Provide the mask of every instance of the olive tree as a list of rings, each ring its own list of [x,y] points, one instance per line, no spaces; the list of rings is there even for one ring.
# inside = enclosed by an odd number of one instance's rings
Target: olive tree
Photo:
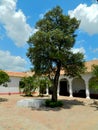
[[[63,10],[58,6],[54,8],[46,13],[42,19],[41,19],[37,22],[35,27],[38,31],[31,36],[30,37],[28,40],[28,43],[29,47],[27,53],[27,55],[31,62],[33,66],[33,71],[34,69],[35,73],[43,75],[48,75],[53,84],[53,86],[52,91],[53,89],[52,96],[52,101],[56,102],[57,100],[57,90],[58,82],[60,74],[61,69],[63,69],[66,75],[71,77],[78,76],[82,73],[84,72],[84,56],[83,54],[79,52],[77,53],[73,53],[72,48],[74,47],[75,43],[76,34],[75,33],[79,26],[80,22],[75,18],[70,18],[70,16],[63,14]]]

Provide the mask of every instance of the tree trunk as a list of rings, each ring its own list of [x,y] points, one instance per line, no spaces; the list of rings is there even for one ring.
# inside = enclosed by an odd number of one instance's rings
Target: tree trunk
[[[58,63],[57,65],[57,69],[53,82],[52,96],[52,101],[56,102],[57,100],[57,96],[58,82],[60,74],[61,63]]]
[[[57,86],[54,82],[52,92],[52,101],[56,102],[57,100]]]

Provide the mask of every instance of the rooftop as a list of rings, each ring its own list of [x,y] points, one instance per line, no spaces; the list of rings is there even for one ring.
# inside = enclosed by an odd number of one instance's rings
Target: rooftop
[[[92,60],[90,61],[85,62],[85,67],[87,68],[86,72],[91,72],[93,63],[94,65],[98,65],[98,60]],[[64,74],[64,70],[61,70],[60,74],[63,75]]]
[[[92,66],[93,65],[98,65],[98,60],[90,60],[92,61],[85,62],[85,66],[87,67],[87,72],[91,72]]]
[[[17,72],[5,71],[9,76],[20,77],[26,77],[31,76],[35,73],[33,72],[29,72],[31,71],[25,72]],[[98,65],[98,60],[93,60],[85,62],[85,65],[87,69],[87,72],[91,72],[91,68],[93,64],[96,65]],[[61,70],[60,74],[64,74],[64,72],[65,71]]]

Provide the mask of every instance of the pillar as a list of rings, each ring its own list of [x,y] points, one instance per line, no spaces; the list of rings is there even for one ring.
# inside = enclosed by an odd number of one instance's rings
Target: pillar
[[[46,91],[46,95],[49,95],[49,89],[47,84]]]
[[[84,78],[85,84],[86,94],[86,98],[89,99],[90,99],[89,84],[89,81],[92,76],[93,75],[88,73],[83,75],[82,76],[83,80]]]
[[[57,92],[57,96],[59,96],[60,88],[60,81],[58,81],[58,85]]]
[[[73,97],[72,84],[72,79],[69,79],[69,93],[70,95],[68,96]]]
[[[85,80],[86,93],[86,98],[89,99],[90,99],[90,95],[89,90],[88,80]]]

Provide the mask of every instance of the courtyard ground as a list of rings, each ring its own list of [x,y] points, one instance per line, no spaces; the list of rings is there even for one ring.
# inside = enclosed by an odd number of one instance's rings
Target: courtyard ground
[[[58,98],[64,102],[64,107],[62,108],[45,108],[45,107],[38,109],[22,107],[17,106],[17,101],[21,100],[22,99],[27,99],[27,97],[25,97],[18,95],[0,95],[0,130],[98,130],[98,105],[95,103],[93,103],[93,100],[86,99],[80,98],[60,97]],[[36,97],[31,97],[34,98]]]

